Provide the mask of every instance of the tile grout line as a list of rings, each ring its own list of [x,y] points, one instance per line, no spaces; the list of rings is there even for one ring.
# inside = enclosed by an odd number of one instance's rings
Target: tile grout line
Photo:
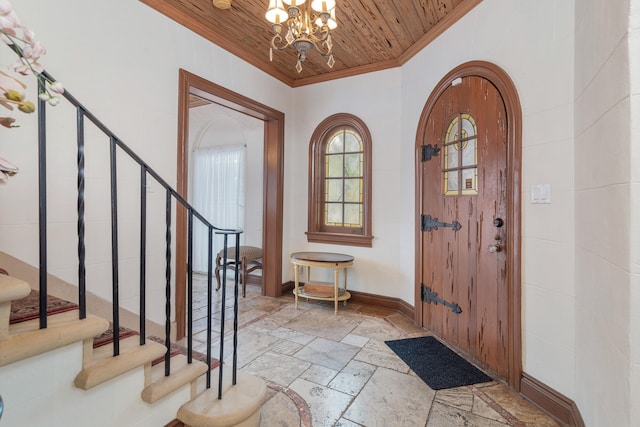
[[[287,387],[265,380],[267,387],[277,392],[282,392],[286,396],[292,401],[294,402],[299,413],[300,423],[300,427],[312,427],[311,418],[311,414],[308,403],[295,391]]]
[[[506,420],[514,427],[526,427],[526,425],[513,415],[501,406],[484,392],[476,386],[471,386],[471,389],[474,395],[479,397],[482,400]]]

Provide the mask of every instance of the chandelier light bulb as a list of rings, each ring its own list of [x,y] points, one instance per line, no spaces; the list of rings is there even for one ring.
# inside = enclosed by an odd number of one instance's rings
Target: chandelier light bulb
[[[334,0],[312,0],[311,6],[315,12],[326,12],[330,11],[336,7],[336,1]]]
[[[285,22],[289,18],[289,14],[284,9],[283,0],[270,0],[268,9],[265,15],[266,19],[273,24],[280,24]]]
[[[335,8],[333,8],[328,15],[321,14],[317,19],[316,18],[315,24],[320,27],[326,24],[330,30],[337,28],[337,23],[335,15]],[[326,16],[325,20],[323,23],[323,18]]]
[[[296,7],[301,5],[305,3],[306,0],[282,0],[283,2],[289,6]]]
[[[305,4],[305,0],[269,0],[269,4],[264,17],[272,24],[272,29],[275,34],[271,39],[269,57],[272,62],[274,50],[283,50],[291,46],[297,51],[297,60],[295,68],[299,74],[302,70],[302,64],[306,59],[308,52],[315,49],[320,55],[329,58],[327,63],[330,68],[335,62],[332,53],[331,30],[337,27],[335,16],[336,0],[311,0]]]

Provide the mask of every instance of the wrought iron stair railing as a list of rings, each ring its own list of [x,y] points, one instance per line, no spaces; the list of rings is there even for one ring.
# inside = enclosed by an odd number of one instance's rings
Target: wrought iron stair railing
[[[66,89],[63,96],[76,108],[77,175],[78,299],[80,320],[87,316],[86,300],[87,284],[85,245],[85,123],[89,121],[109,139],[110,193],[111,219],[111,254],[112,292],[113,356],[119,355],[120,306],[119,299],[118,209],[117,158],[118,149],[140,166],[140,222],[139,285],[140,301],[139,312],[140,346],[146,343],[147,247],[147,182],[149,175],[165,190],[165,343],[167,350],[164,358],[165,376],[171,375],[171,366],[172,262],[172,214],[173,202],[186,210],[188,223],[187,242],[187,361],[192,364],[193,342],[193,260],[194,219],[207,228],[208,248],[207,292],[208,307],[206,337],[206,362],[211,367],[211,347],[213,338],[212,321],[213,234],[223,234],[223,257],[226,264],[230,236],[235,247],[235,261],[238,265],[238,261],[241,230],[222,229],[213,225],[195,209],[152,168],[70,93]],[[38,159],[39,253],[40,329],[47,327],[47,200],[47,127],[46,116],[47,102],[38,100]],[[222,378],[223,372],[226,293],[226,269],[222,271],[221,319],[219,345],[220,353],[218,398],[222,398]],[[238,315],[238,269],[234,271],[234,306],[232,384],[236,384]],[[206,375],[206,387],[211,388],[211,372],[209,368]],[[52,81],[56,80],[44,70],[43,75]]]

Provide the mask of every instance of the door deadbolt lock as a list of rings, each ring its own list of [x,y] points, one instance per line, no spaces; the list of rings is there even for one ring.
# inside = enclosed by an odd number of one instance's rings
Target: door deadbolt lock
[[[493,225],[498,228],[502,227],[504,224],[504,222],[502,218],[495,218],[493,221]]]

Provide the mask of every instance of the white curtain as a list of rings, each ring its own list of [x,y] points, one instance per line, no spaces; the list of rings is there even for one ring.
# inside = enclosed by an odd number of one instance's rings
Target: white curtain
[[[245,145],[232,145],[198,149],[194,152],[193,161],[193,172],[192,199],[194,208],[199,212],[213,225],[219,228],[244,229],[245,205]],[[208,267],[208,230],[198,219],[194,220],[193,270],[197,272],[206,272]],[[223,236],[214,234],[213,261],[215,268],[215,255],[223,248]],[[233,246],[236,241],[230,238],[229,245]]]

